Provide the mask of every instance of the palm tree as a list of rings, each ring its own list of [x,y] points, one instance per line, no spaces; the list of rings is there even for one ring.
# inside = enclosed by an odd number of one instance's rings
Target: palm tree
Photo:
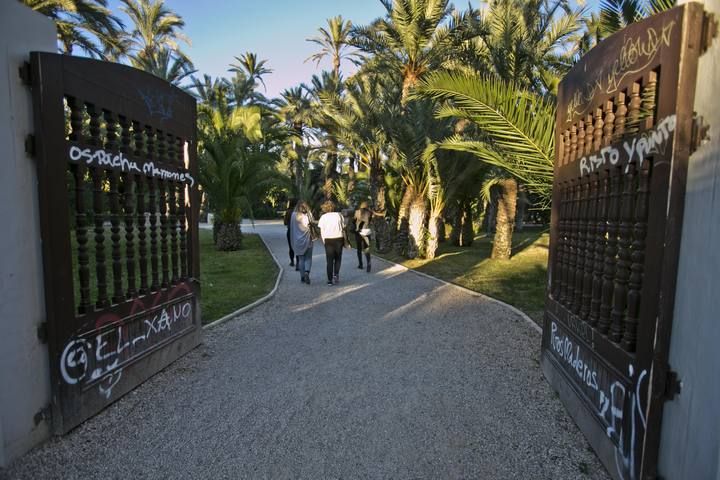
[[[120,19],[107,8],[107,0],[20,0],[26,5],[32,9],[49,17],[56,23],[59,43],[63,53],[72,54],[76,46],[92,57],[106,59],[110,56],[124,54],[120,33],[124,26]]]
[[[178,85],[184,80],[196,72],[192,64],[189,60],[175,56],[172,51],[165,47],[161,47],[160,49],[152,51],[149,55],[131,57],[130,62],[133,67],[143,70],[165,80],[171,84]]]
[[[600,7],[600,22],[602,26],[603,32],[606,36],[621,30],[632,23],[637,22],[652,15],[656,14],[669,9],[676,5],[676,0],[601,0]]]
[[[200,182],[215,213],[214,231],[217,249],[222,250],[235,250],[241,247],[242,238],[240,223],[244,214],[253,217],[252,205],[257,198],[261,198],[265,193],[277,180],[277,174],[273,167],[278,157],[262,146],[263,134],[261,108],[256,106],[237,106],[228,112],[218,109],[205,110],[204,128],[201,132],[200,171]]]
[[[352,30],[352,44],[362,51],[375,55],[377,64],[385,68],[391,68],[402,76],[402,104],[406,103],[410,89],[416,85],[426,73],[440,66],[448,56],[448,43],[450,35],[447,27],[443,24],[452,10],[447,0],[381,0],[387,11],[386,17],[375,20],[370,26],[356,27]]]
[[[353,51],[348,51],[350,44],[349,40],[352,27],[352,23],[343,19],[341,15],[327,19],[327,24],[328,28],[319,28],[320,35],[305,40],[319,45],[321,50],[306,59],[306,62],[312,60],[319,66],[320,61],[326,57],[330,57],[332,62],[333,74],[339,79],[341,63],[343,59],[355,60],[361,58],[360,53]]]
[[[493,78],[484,78],[474,75],[440,72],[430,75],[418,88],[418,94],[444,102],[437,112],[439,118],[460,118],[472,121],[479,131],[473,136],[456,134],[440,142],[441,148],[472,153],[480,160],[490,165],[502,168],[515,178],[523,182],[528,191],[535,193],[543,205],[548,205],[551,197],[553,172],[555,107],[551,102],[537,95]],[[497,240],[511,240],[512,229],[507,235],[507,229],[512,227],[514,219],[498,218],[498,224],[506,229]],[[512,185],[506,182],[504,196],[512,195]],[[510,215],[512,209],[508,208],[502,211]],[[498,250],[509,252],[509,247]]]
[[[304,141],[305,131],[308,126],[312,125],[313,117],[313,111],[310,97],[306,89],[302,85],[284,90],[281,94],[281,98],[274,102],[278,109],[279,118],[283,121],[291,128],[293,135],[290,139],[292,149],[289,153],[290,159],[295,166],[291,170],[294,177],[296,187],[299,191],[303,183],[304,171]]]
[[[120,8],[130,19],[134,27],[129,36],[128,41],[134,56],[139,58],[152,56],[154,52],[162,48],[166,48],[173,52],[177,57],[187,59],[186,55],[181,51],[179,41],[189,44],[189,40],[181,31],[185,24],[184,20],[178,15],[166,7],[164,0],[121,0],[124,6]]]
[[[273,72],[273,70],[266,66],[267,60],[258,60],[257,55],[252,52],[246,52],[240,57],[235,57],[238,63],[236,64],[231,64],[229,71],[244,74],[252,84],[255,89],[257,86],[256,82],[261,83],[266,91],[266,86],[262,77]]]

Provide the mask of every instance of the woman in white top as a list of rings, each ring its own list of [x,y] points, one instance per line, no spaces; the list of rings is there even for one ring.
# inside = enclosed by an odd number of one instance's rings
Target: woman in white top
[[[291,216],[290,221],[290,235],[292,243],[292,247],[297,258],[298,269],[300,272],[302,282],[310,285],[310,271],[312,263],[313,244],[312,234],[310,225],[314,220],[310,209],[305,201],[300,201]]]
[[[339,279],[339,274],[342,258],[342,252],[345,242],[345,224],[343,216],[337,211],[333,202],[326,202],[323,206],[323,213],[318,222],[322,240],[324,244],[326,253],[328,285],[338,284]]]

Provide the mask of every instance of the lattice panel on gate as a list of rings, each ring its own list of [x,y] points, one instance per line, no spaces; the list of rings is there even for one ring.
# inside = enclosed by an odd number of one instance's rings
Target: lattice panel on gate
[[[53,390],[53,425],[56,432],[65,432],[129,390],[199,343],[199,262],[197,220],[199,201],[196,158],[196,101],[185,92],[149,74],[121,65],[54,54],[32,53],[34,97],[46,295]]]
[[[702,6],[688,4],[632,25],[593,48],[567,75],[559,86],[548,289],[543,334],[543,370],[609,470],[618,479],[652,475],[655,468],[663,397],[656,392],[664,390],[672,308],[692,115],[692,102],[703,21]]]

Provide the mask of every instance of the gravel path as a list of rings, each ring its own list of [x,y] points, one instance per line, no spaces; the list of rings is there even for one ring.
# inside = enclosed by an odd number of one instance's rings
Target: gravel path
[[[287,250],[283,225],[264,225],[256,227],[286,269],[276,297],[234,320],[205,332],[204,344],[63,438],[53,439],[0,472],[0,478],[105,478],[239,478],[548,479],[609,478],[539,369],[539,335],[521,317],[501,305],[375,259],[371,275],[357,269],[354,251],[345,251],[340,285],[325,286],[323,245],[316,243],[311,286],[301,284],[295,271],[286,266]]]

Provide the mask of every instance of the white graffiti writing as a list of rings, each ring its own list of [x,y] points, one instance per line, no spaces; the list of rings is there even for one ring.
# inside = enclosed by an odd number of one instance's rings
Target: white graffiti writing
[[[129,160],[122,152],[116,153],[111,152],[101,149],[93,150],[89,148],[81,148],[75,145],[71,145],[69,151],[69,156],[70,160],[76,162],[83,161],[88,165],[95,165],[110,168],[124,172],[142,173],[146,175],[166,180],[178,181],[184,183],[189,183],[192,188],[195,181],[192,175],[186,172],[171,171],[157,166],[152,161],[144,163],[141,168],[137,162]]]
[[[154,338],[165,332],[170,332],[176,323],[191,320],[192,312],[192,301],[186,301],[162,309],[150,317],[142,319],[143,333],[130,337],[128,325],[122,325],[104,331],[90,338],[73,338],[67,344],[61,356],[60,363],[61,376],[68,385],[75,385],[85,380],[92,381],[100,379],[99,390],[102,395],[109,398],[115,385],[119,382],[122,375],[122,366],[152,346]]]
[[[624,154],[627,158],[626,174],[630,165],[635,161],[640,169],[646,157],[653,154],[663,154],[671,133],[676,129],[676,115],[671,115],[660,121],[653,129],[643,132],[637,136],[623,143]],[[587,157],[582,157],[579,162],[580,176],[590,174],[608,163],[616,166],[621,158],[621,152],[616,148],[608,146],[601,149],[599,155],[591,155]]]
[[[87,165],[95,164],[99,166],[106,166],[126,172],[132,172],[142,173],[136,162],[131,161],[124,157],[122,152],[116,154],[100,149],[93,151],[88,148],[83,149],[74,145],[70,147],[69,154],[71,160],[76,162],[82,159]]]
[[[143,173],[165,180],[169,179],[171,180],[183,182],[189,182],[191,187],[194,185],[194,178],[189,174],[185,172],[176,172],[156,167],[153,162],[148,162],[143,165]]]
[[[634,381],[635,370],[633,366],[629,365],[629,377],[634,383],[634,388],[628,393],[625,384],[620,381],[615,381],[609,384],[606,388],[598,383],[599,378],[606,378],[606,374],[601,376],[588,360],[589,355],[565,333],[561,331],[559,327],[555,322],[551,322],[550,342],[552,351],[566,363],[585,386],[597,394],[596,414],[606,423],[606,434],[616,445],[615,455],[619,478],[628,478],[634,480],[636,465],[635,460],[636,440],[644,435],[646,424],[641,392],[648,371],[643,370]],[[630,445],[626,445],[623,420],[625,416],[626,400],[632,409],[630,413]]]
[[[626,77],[639,72],[650,66],[664,47],[670,47],[675,24],[674,20],[664,24],[660,30],[652,26],[638,36],[625,38],[618,54],[614,61],[606,67],[598,70],[594,77],[581,88],[571,94],[567,106],[567,121],[570,122],[574,118],[586,112],[597,94],[611,94],[617,91]]]

